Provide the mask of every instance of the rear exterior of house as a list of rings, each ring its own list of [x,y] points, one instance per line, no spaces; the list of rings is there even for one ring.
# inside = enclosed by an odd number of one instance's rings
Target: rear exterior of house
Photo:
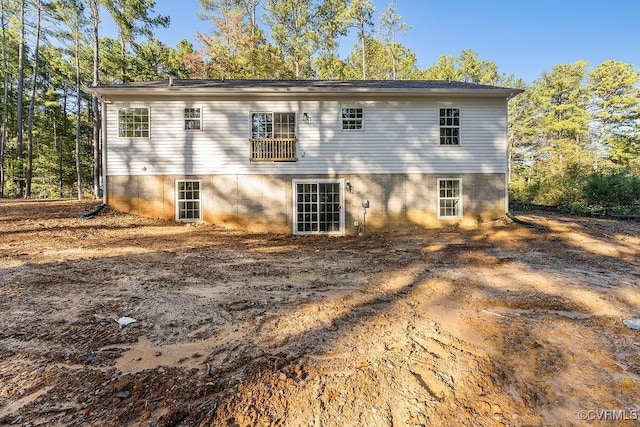
[[[202,222],[257,231],[292,232],[298,234],[355,234],[365,228],[438,227],[456,223],[465,226],[503,216],[507,208],[507,100],[518,90],[458,82],[436,81],[347,81],[173,80],[166,81],[103,86],[90,89],[101,97],[103,108],[103,179],[106,203],[114,209],[147,216]]]

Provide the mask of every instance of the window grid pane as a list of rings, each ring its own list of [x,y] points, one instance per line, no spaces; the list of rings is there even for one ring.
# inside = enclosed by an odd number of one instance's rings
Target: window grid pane
[[[273,117],[272,113],[252,113],[252,138],[273,138]]]
[[[319,223],[320,231],[325,232],[340,231],[340,187],[338,183],[323,183],[319,185],[320,214]]]
[[[297,200],[297,232],[313,232],[318,230],[318,225],[317,221],[318,217],[318,209],[317,198],[318,184],[305,184],[296,184]]]
[[[201,112],[200,108],[184,108],[185,130],[201,130]]]
[[[297,232],[304,232],[311,233],[316,232],[320,233],[341,232],[341,209],[340,205],[341,195],[341,190],[340,183],[296,183],[296,228]]]
[[[363,128],[363,108],[341,108],[342,128],[344,130],[358,130]]]
[[[149,137],[149,108],[122,108],[118,110],[119,128],[119,137]]]
[[[178,220],[198,220],[201,218],[200,211],[200,181],[177,181],[177,188]]]
[[[273,128],[274,138],[295,138],[295,121],[296,113],[274,113]]]
[[[461,199],[460,182],[459,178],[454,180],[440,180],[438,192],[439,214],[440,217],[460,217],[461,212],[460,207]]]
[[[460,110],[457,108],[441,108],[439,113],[440,133],[440,145],[459,145],[460,142],[459,137],[460,115]]]

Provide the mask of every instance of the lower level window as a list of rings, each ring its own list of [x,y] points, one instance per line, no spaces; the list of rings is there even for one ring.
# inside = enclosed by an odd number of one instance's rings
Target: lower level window
[[[438,218],[462,218],[462,194],[461,179],[438,179]]]
[[[178,180],[176,183],[176,219],[182,221],[201,221],[201,198],[200,194],[201,184],[200,180]]]

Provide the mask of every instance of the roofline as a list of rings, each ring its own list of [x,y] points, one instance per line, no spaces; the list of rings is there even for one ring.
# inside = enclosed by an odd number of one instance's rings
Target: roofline
[[[259,86],[251,87],[199,87],[179,86],[168,84],[164,86],[155,86],[115,85],[91,87],[86,88],[86,91],[105,99],[115,97],[146,96],[173,96],[177,95],[192,96],[207,96],[226,97],[249,96],[263,97],[276,96],[312,96],[316,97],[347,96],[362,96],[371,95],[385,97],[424,97],[445,95],[450,96],[485,97],[500,98],[504,97],[508,99],[524,91],[516,88],[493,87],[465,88],[456,87],[446,88],[439,87],[435,88],[371,87],[340,87],[296,86],[293,80],[290,87]]]

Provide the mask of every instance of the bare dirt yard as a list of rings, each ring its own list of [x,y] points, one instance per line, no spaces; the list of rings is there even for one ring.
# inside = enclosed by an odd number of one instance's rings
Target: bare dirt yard
[[[105,209],[93,219],[78,218],[99,202],[0,200],[0,424],[31,426],[379,426],[473,425],[486,426],[618,424],[637,425],[640,402],[640,332],[623,322],[640,317],[640,222],[571,217],[541,212],[520,213],[518,217],[541,225],[541,229],[523,227],[507,219],[480,224],[477,229],[407,230],[399,232],[372,232],[360,237],[306,237],[277,234],[249,234],[208,225],[186,225],[122,214]]]

